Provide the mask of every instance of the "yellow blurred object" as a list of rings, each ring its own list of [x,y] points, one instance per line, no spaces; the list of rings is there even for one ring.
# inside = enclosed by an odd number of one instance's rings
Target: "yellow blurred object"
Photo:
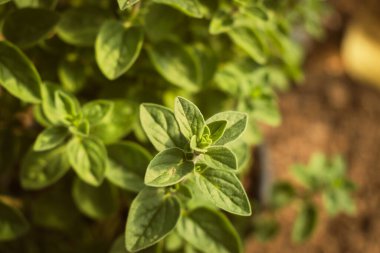
[[[343,40],[342,49],[342,58],[344,66],[348,74],[353,78],[359,81],[374,85],[380,88],[380,29],[379,31],[380,24],[380,20],[378,17],[367,14],[353,20],[348,26]]]

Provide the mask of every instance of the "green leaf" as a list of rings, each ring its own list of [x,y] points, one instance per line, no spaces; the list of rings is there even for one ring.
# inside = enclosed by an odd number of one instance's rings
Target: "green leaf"
[[[155,42],[176,37],[175,29],[181,25],[181,21],[186,17],[182,13],[166,5],[156,4],[151,4],[147,9],[144,18],[144,29],[149,39]]]
[[[118,3],[120,10],[124,10],[139,2],[139,0],[117,0],[118,2]]]
[[[95,46],[96,60],[99,67],[102,72],[109,80],[113,80],[119,77],[127,71],[132,66],[139,56],[143,43],[143,31],[141,27],[131,27],[127,28],[123,26],[123,24],[115,20],[109,20],[104,23],[100,29],[99,33],[96,40]]]
[[[199,2],[196,0],[154,0],[152,1],[157,3],[164,4],[165,4],[177,9],[186,14],[192,17],[197,18],[202,18],[203,15],[201,11]]]
[[[58,115],[57,113],[55,97],[56,92],[60,91],[61,90],[59,86],[51,83],[45,83],[45,84],[41,86],[42,104],[42,110],[44,114],[50,123],[54,125],[57,125],[62,123],[61,115]]]
[[[234,228],[227,218],[219,212],[203,207],[192,210],[183,216],[178,223],[177,230],[182,237],[194,247],[204,252],[233,253],[239,253],[243,252],[241,242],[239,236]]]
[[[5,18],[3,26],[3,34],[6,39],[17,45],[21,47],[30,47],[36,44],[40,41],[48,37],[58,23],[59,19],[59,15],[52,11],[44,9],[28,8],[22,8],[24,9],[19,9],[13,12]]]
[[[115,214],[118,209],[119,205],[118,200],[118,193],[116,188],[106,181],[103,182],[99,187],[95,187],[87,184],[78,178],[77,177],[73,184],[72,192],[73,198],[77,206],[82,213],[94,219],[103,219]]]
[[[292,240],[295,242],[299,243],[303,242],[309,238],[311,236],[315,229],[317,224],[317,211],[314,205],[310,204],[305,204],[300,211],[294,223],[292,231]]]
[[[111,248],[108,253],[130,253],[130,251],[127,251],[126,247],[125,246],[125,236],[126,235],[122,234],[114,241]],[[156,247],[149,247],[138,252],[141,253],[158,253],[156,249]]]
[[[351,190],[342,188],[344,189],[330,189],[325,191],[322,196],[324,205],[329,215],[334,216],[342,212],[352,215],[356,212],[356,207],[354,199],[350,196]]]
[[[11,0],[0,0],[0,4],[4,4],[10,1]]]
[[[76,93],[82,90],[86,83],[86,68],[85,64],[81,61],[77,59],[75,60],[71,60],[65,59],[60,62],[60,63],[57,70],[60,83],[62,83],[63,89],[67,91],[72,93]]]
[[[56,110],[55,112],[61,120],[60,121],[67,125],[69,125],[76,120],[77,120],[81,113],[79,103],[75,97],[65,92],[59,90],[55,92],[54,96],[54,100],[55,104],[54,107]]]
[[[226,120],[227,124],[223,135],[215,144],[216,145],[223,145],[225,144],[233,141],[240,137],[245,130],[247,125],[247,115],[244,113],[242,113],[234,111],[226,111],[228,112],[223,112],[216,114],[207,120],[206,123],[209,124],[216,121],[222,120]]]
[[[258,34],[252,29],[248,27],[237,27],[232,30],[228,32],[228,34],[235,44],[247,52],[250,57],[255,61],[260,64],[265,64],[267,60],[266,50],[264,44]]]
[[[296,196],[296,192],[292,185],[290,183],[286,182],[279,182],[275,183],[271,191],[271,194],[270,201],[274,208],[280,208],[285,206],[291,202]]]
[[[0,201],[0,241],[12,240],[23,235],[28,231],[29,227],[29,225],[27,221],[20,211],[19,211],[8,205]]]
[[[234,22],[233,15],[224,10],[218,10],[213,16],[210,23],[209,30],[210,34],[214,34],[212,35],[223,33],[228,31],[232,29],[234,24]]]
[[[210,133],[210,138],[212,139],[213,143],[217,142],[223,135],[226,129],[227,123],[229,123],[225,120],[220,120],[218,121],[214,121],[207,124],[208,129],[209,127]]]
[[[198,69],[197,64],[193,57],[187,49],[180,44],[170,41],[162,41],[154,44],[152,48],[148,48],[148,53],[151,61],[156,69],[167,81],[188,91],[193,92],[198,91],[201,83],[201,77]]]
[[[196,135],[198,140],[201,138],[205,124],[203,116],[197,106],[188,100],[182,97],[177,97],[175,100],[174,114],[179,126],[182,133],[189,141],[193,137],[191,136]]]
[[[63,13],[57,27],[57,32],[59,37],[64,41],[69,44],[77,46],[93,46],[95,42],[96,37],[102,24],[107,18],[108,15],[101,9],[95,7],[85,6],[87,7],[72,8]]]
[[[207,152],[201,155],[200,160],[201,162],[214,169],[235,170],[239,167],[238,166],[237,159],[235,155],[229,148],[221,146],[214,146],[207,148]]]
[[[66,155],[66,146],[62,146],[48,151],[38,152],[31,150],[27,153],[23,160],[21,168],[20,177],[22,187],[26,189],[41,189],[51,185],[56,182],[63,177],[70,168],[70,164]]]
[[[166,236],[171,231],[174,229],[180,216],[180,205],[177,199],[166,194],[164,188],[154,188],[146,187],[139,193],[132,203],[129,212],[127,220],[125,236],[127,250],[134,252],[148,247],[154,244]]]
[[[113,144],[107,147],[107,150],[109,159],[108,168],[106,172],[106,176],[109,181],[118,186],[122,188],[130,191],[139,192],[145,186],[144,181],[145,172],[151,159],[151,155],[144,148],[137,144],[130,142],[121,142],[119,143]]]
[[[159,152],[168,148],[177,147],[183,148],[185,146],[186,142],[183,136],[180,131],[178,124],[172,111],[165,107],[158,105],[145,103],[140,106],[140,117],[141,125],[150,141]]]
[[[30,60],[16,47],[10,43],[5,41],[0,41],[0,84],[10,93],[20,99],[26,102],[35,103],[39,103],[41,95],[40,94],[40,87],[41,81],[38,73],[36,69]]]
[[[131,131],[136,120],[136,110],[133,104],[127,101],[123,100],[111,100],[113,106],[111,110],[105,118],[98,124],[92,125],[90,131],[91,135],[100,138],[105,144],[114,143],[126,135]]]
[[[177,183],[181,181],[188,174],[194,169],[194,163],[191,161],[187,161],[183,150],[176,148],[171,148],[160,152],[152,159],[148,166],[145,176],[145,184],[150,186],[159,187],[169,186]]]
[[[216,206],[227,211],[238,215],[247,216],[251,215],[251,209],[249,201],[244,189],[236,175],[233,173],[228,171],[210,168],[204,168],[206,169],[196,171],[195,175],[197,184],[201,191],[203,192],[203,196],[211,201]]]
[[[34,144],[33,149],[36,151],[43,151],[48,150],[54,148],[63,143],[66,138],[67,138],[69,134],[67,128],[62,126],[53,126],[46,129],[38,135],[38,136]]]
[[[82,110],[84,117],[90,122],[88,123],[92,126],[98,124],[104,121],[111,112],[113,108],[113,104],[111,101],[103,100],[94,100],[82,106]]]
[[[80,178],[87,183],[95,186],[99,186],[103,181],[106,168],[107,158],[107,153],[106,149],[103,144],[99,139],[91,137],[86,137],[82,138],[74,138],[68,143],[67,147],[67,151],[70,163]]]

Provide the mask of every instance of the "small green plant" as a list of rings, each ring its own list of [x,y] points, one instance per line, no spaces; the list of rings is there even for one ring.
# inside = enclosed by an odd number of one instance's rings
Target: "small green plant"
[[[192,209],[188,205],[195,191],[214,205],[228,212],[246,216],[251,214],[251,208],[246,194],[236,174],[238,167],[238,162],[236,156],[226,145],[239,137],[246,128],[247,118],[245,114],[232,111],[219,113],[206,120],[195,105],[182,97],[177,97],[175,101],[174,114],[170,109],[154,104],[142,104],[140,108],[140,117],[142,126],[148,138],[159,152],[150,162],[147,168],[144,180],[147,187],[143,188],[131,205],[127,222],[125,235],[127,251],[138,251],[158,242],[174,229],[191,245],[199,250],[207,252],[241,252],[241,243],[232,226],[221,213],[202,206]]]
[[[297,243],[301,243],[311,237],[318,223],[318,209],[315,202],[317,198],[322,198],[322,202],[328,214],[333,217],[341,213],[354,214],[356,209],[355,203],[351,195],[355,189],[355,185],[346,177],[346,164],[341,156],[336,156],[328,160],[322,153],[317,153],[312,156],[308,165],[297,164],[291,167],[292,172],[302,188],[297,187],[287,181],[276,182],[273,186],[269,203],[267,208],[263,210],[261,214],[256,216],[254,220],[253,230],[258,239],[264,240],[268,240],[272,238],[276,235],[279,229],[279,225],[274,217],[276,212],[291,205],[295,205],[298,213],[293,225],[292,234],[292,240]]]

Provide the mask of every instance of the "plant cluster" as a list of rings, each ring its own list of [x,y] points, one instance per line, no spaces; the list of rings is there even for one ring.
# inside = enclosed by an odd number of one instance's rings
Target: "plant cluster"
[[[287,180],[274,183],[268,205],[262,208],[258,215],[254,217],[253,223],[251,228],[254,235],[259,239],[264,241],[269,240],[276,236],[280,228],[279,223],[276,218],[276,214],[281,210],[290,206],[294,207],[298,213],[293,224],[291,237],[294,242],[300,243],[310,238],[315,230],[318,223],[318,202],[323,205],[330,217],[343,213],[353,215],[356,211],[356,205],[351,195],[355,188],[354,183],[347,178],[346,171],[346,165],[343,158],[338,155],[329,159],[324,155],[320,153],[316,153],[311,158],[307,165],[297,164],[292,166],[291,170],[295,178],[301,187],[297,187]]]
[[[238,176],[249,165],[249,147],[261,140],[257,122],[278,125],[281,120],[274,89],[286,90],[290,82],[302,79],[302,40],[297,39],[306,33],[318,37],[321,32],[321,14],[326,6],[319,0],[264,1],[260,0],[117,0],[0,0],[0,241],[0,252],[106,252],[111,242],[122,232],[120,217],[128,216],[124,239],[118,239],[111,251],[184,252],[242,252],[240,239],[231,223],[218,209],[244,216],[251,214],[250,204]],[[194,101],[201,109],[205,117],[195,105],[184,97]],[[243,138],[237,139],[247,127]]]

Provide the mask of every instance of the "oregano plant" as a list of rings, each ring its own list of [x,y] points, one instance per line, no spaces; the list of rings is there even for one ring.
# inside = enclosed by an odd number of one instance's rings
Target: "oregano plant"
[[[141,104],[140,109],[140,116],[141,124],[148,138],[159,153],[149,162],[144,179],[146,187],[142,189],[132,203],[127,220],[125,235],[126,249],[133,252],[149,247],[166,237],[173,229],[177,228],[179,234],[194,247],[202,250],[209,249],[215,252],[241,252],[241,243],[236,236],[229,238],[231,234],[236,235],[233,227],[221,213],[202,207],[193,209],[189,208],[188,203],[193,197],[193,186],[211,203],[217,207],[231,213],[246,216],[251,214],[251,207],[247,196],[236,174],[238,163],[236,156],[225,144],[236,140],[245,130],[247,122],[247,114],[233,111],[219,113],[206,120],[196,105],[181,96],[175,99],[174,111],[162,106],[154,104]],[[235,240],[234,244],[223,242],[227,239]],[[187,181],[195,181],[195,183],[188,186]],[[218,230],[218,236],[213,236],[214,232]]]
[[[185,252],[238,253],[244,251],[243,237],[232,217],[251,219],[252,196],[247,194],[241,182],[250,168],[251,148],[261,141],[259,122],[275,126],[280,124],[282,118],[278,109],[276,91],[289,89],[292,83],[302,80],[303,44],[294,34],[300,32],[306,36],[319,37],[322,30],[321,22],[327,6],[320,0],[290,1],[204,0],[0,0],[0,251],[11,252],[103,253],[154,252]]]

